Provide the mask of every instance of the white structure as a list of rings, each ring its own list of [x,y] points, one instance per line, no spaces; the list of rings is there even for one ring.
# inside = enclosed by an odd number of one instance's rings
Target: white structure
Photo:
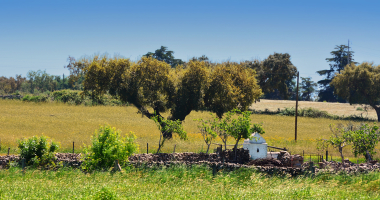
[[[267,158],[267,145],[266,141],[261,135],[257,133],[253,133],[251,136],[252,138],[251,140],[249,139],[244,140],[243,147],[244,149],[248,149],[251,159],[266,158]]]

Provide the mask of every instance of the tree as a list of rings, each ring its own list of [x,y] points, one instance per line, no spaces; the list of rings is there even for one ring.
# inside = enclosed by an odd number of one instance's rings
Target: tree
[[[15,78],[11,77],[8,78],[3,76],[1,77],[0,78],[0,93],[10,94],[15,92],[21,90],[21,85],[26,82],[26,78],[21,76],[22,75],[16,75]]]
[[[301,77],[302,80],[301,85],[302,94],[301,95],[302,99],[306,101],[311,101],[311,94],[314,93],[315,89],[315,87],[318,85],[312,81],[311,82],[311,78],[307,78]]]
[[[219,64],[215,66],[209,66],[204,62],[194,61],[190,61],[184,65],[175,69],[165,62],[156,59],[151,57],[142,57],[137,63],[133,63],[128,59],[122,58],[94,57],[88,66],[83,68],[83,72],[85,79],[83,83],[84,87],[83,93],[98,98],[104,94],[108,93],[114,96],[118,96],[122,102],[127,102],[136,107],[142,115],[151,119],[156,116],[161,116],[156,119],[162,128],[167,124],[161,114],[162,113],[170,110],[170,114],[166,119],[174,121],[183,121],[188,114],[192,111],[207,109],[216,113],[220,119],[223,113],[238,107],[243,110],[247,110],[249,106],[261,95],[261,91],[256,82],[254,71],[241,65],[229,63]],[[163,137],[169,139],[173,136],[171,131],[164,131]],[[148,110],[150,107],[153,111]]]
[[[161,46],[161,48],[156,50],[154,53],[150,52],[149,52],[143,56],[150,57],[152,57],[160,61],[163,61],[171,65],[173,68],[177,66],[178,65],[184,64],[184,62],[180,59],[175,59],[173,55],[175,53],[172,51],[167,50],[167,47],[163,46]]]
[[[203,55],[200,57],[194,57],[189,60],[193,61],[209,61],[209,58],[207,56]]]
[[[194,119],[194,121],[197,121],[201,123],[198,127],[203,138],[207,146],[207,148],[206,155],[209,151],[209,149],[211,144],[213,140],[214,139],[218,136],[217,131],[217,118],[213,118],[212,120]]]
[[[210,109],[211,111],[215,112],[220,119],[222,118],[223,114],[236,108],[244,111],[262,94],[261,90],[257,84],[255,77],[255,72],[241,64],[226,62],[228,63],[217,64],[212,70],[209,76],[208,85],[205,91],[205,95],[204,100],[206,108]]]
[[[159,146],[157,150],[157,153],[159,153],[161,149],[164,146],[164,142],[169,138],[163,137],[169,133],[177,133],[180,138],[180,139],[185,140],[187,139],[187,133],[184,131],[180,121],[178,120],[167,120],[157,115],[151,118],[154,120],[158,127],[160,131],[160,135]]]
[[[372,63],[365,62],[357,66],[353,63],[345,68],[341,73],[336,75],[336,77],[332,80],[331,84],[335,89],[335,93],[340,97],[348,100],[350,104],[358,103],[365,104],[369,104],[376,112],[378,117],[378,121],[380,121],[380,65],[376,66]]]
[[[250,118],[251,112],[249,111],[242,112],[238,109],[234,109],[234,110],[227,112],[222,119],[213,116],[213,119],[209,120],[197,119],[194,121],[198,121],[202,124],[197,127],[201,130],[201,133],[205,141],[208,146],[207,153],[211,142],[217,136],[219,136],[224,144],[226,150],[226,145],[228,137],[232,137],[235,139],[235,143],[234,147],[235,151],[235,157],[236,155],[236,151],[238,143],[241,139],[245,139],[250,138],[251,134],[255,132],[262,134],[265,132],[260,124],[254,124],[252,126]],[[235,115],[239,115],[236,119]]]
[[[297,69],[290,60],[290,55],[287,53],[281,54],[283,53],[275,53],[269,56],[268,58],[261,62],[256,60],[252,62],[244,62],[247,66],[257,71],[257,75],[258,83],[262,89],[265,95],[265,98],[276,99],[289,99],[290,95],[289,94],[289,86],[291,85],[292,79],[296,77]]]
[[[317,71],[318,74],[322,76],[327,76],[323,79],[317,82],[321,88],[318,95],[319,97],[319,101],[336,102],[344,102],[344,100],[343,99],[339,99],[338,97],[334,95],[334,87],[330,85],[330,84],[336,73],[340,74],[343,69],[350,63],[352,63],[357,64],[352,57],[354,52],[352,51],[348,51],[348,46],[344,45],[340,45],[339,47],[338,45],[334,48],[335,50],[330,52],[330,54],[334,57],[330,58],[326,58],[327,62],[329,62],[330,69]]]
[[[28,79],[30,84],[30,92],[33,93],[35,89],[42,92],[47,91],[53,91],[56,87],[56,82],[54,82],[54,77],[53,75],[49,75],[46,71],[37,70],[39,71],[29,71],[27,74]]]
[[[344,161],[343,148],[351,144],[351,132],[353,125],[349,124],[350,125],[345,126],[342,124],[338,124],[336,128],[331,123],[330,128],[331,132],[332,130],[332,134],[328,140],[323,139],[319,140],[318,148],[326,149],[329,145],[331,145],[335,148],[337,148],[341,156],[342,162],[343,163]]]
[[[245,139],[250,138],[252,133],[256,132],[262,134],[266,133],[265,132],[262,127],[261,124],[253,124],[253,127],[251,127],[251,122],[250,118],[251,112],[249,111],[241,112],[238,110],[234,110],[229,112],[225,115],[231,120],[227,125],[226,128],[227,134],[235,139],[235,143],[234,147],[235,153],[235,159],[236,161],[238,143],[241,139]],[[237,119],[231,117],[236,114],[237,114],[239,115]]]
[[[357,130],[351,132],[350,136],[350,140],[353,145],[353,152],[356,158],[357,155],[362,155],[367,159],[365,160],[370,161],[372,157],[375,153],[374,149],[377,144],[379,141],[379,130],[378,132],[379,127],[375,124],[374,126],[369,126],[368,124],[364,124]]]

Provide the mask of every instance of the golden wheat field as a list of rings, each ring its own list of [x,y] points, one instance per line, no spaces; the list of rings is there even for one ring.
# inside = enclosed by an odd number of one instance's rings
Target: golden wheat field
[[[367,105],[361,105],[355,104],[351,105],[348,103],[333,103],[321,102],[303,101],[299,101],[299,108],[315,108],[322,111],[326,111],[331,114],[341,116],[346,116],[355,115],[360,116],[367,117],[371,119],[377,120],[376,111]],[[292,108],[296,107],[296,102],[291,100],[271,100],[261,99],[260,102],[255,102],[257,103],[252,104],[251,109],[260,110],[264,111],[266,108],[270,111],[275,111],[279,109],[284,109],[285,107]],[[358,109],[368,107],[368,111],[358,110]]]
[[[45,135],[61,143],[61,151],[69,151],[72,147],[72,143],[74,140],[76,150],[80,150],[84,145],[89,145],[93,133],[100,126],[106,124],[121,130],[124,134],[133,131],[138,137],[137,141],[140,146],[140,152],[146,152],[146,144],[149,143],[150,152],[155,152],[158,146],[159,134],[158,128],[153,121],[137,113],[137,109],[131,106],[126,107],[98,106],[89,107],[68,105],[61,103],[28,103],[15,100],[0,100],[0,135],[2,150],[3,154],[6,148],[11,147],[12,153],[17,153],[17,140],[25,137],[29,137],[35,135]],[[306,118],[300,117],[298,120],[298,141],[294,143],[294,117],[256,114],[251,116],[252,123],[262,123],[266,132],[264,137],[269,145],[288,148],[292,153],[317,153],[316,140],[320,138],[328,138],[330,134],[329,124],[348,123],[344,121],[316,118]],[[188,141],[183,141],[176,137],[166,142],[162,152],[172,152],[175,144],[176,146],[176,152],[198,152],[207,150],[202,138],[197,129],[197,123],[192,119],[201,118],[207,119],[211,115],[207,112],[193,112],[183,122],[184,128],[188,133]],[[331,149],[329,154],[338,156],[338,152]],[[347,156],[352,156],[349,148],[345,149]],[[228,143],[234,143],[231,138]],[[220,143],[219,139],[214,143]],[[217,147],[213,145],[212,149]]]

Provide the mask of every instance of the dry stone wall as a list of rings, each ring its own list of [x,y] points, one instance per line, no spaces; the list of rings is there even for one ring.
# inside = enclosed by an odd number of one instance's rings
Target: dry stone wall
[[[0,99],[21,99],[24,97],[21,95],[0,95]]]
[[[380,163],[375,162],[357,164],[347,161],[343,163],[332,161],[326,161],[311,165],[311,163],[305,162],[299,167],[295,167],[292,161],[298,159],[299,155],[291,155],[284,151],[278,159],[271,158],[259,159],[243,163],[231,162],[228,156],[235,155],[230,152],[225,152],[227,158],[223,161],[222,156],[216,153],[207,154],[203,153],[177,153],[169,154],[165,153],[155,154],[138,154],[134,155],[129,158],[129,164],[138,167],[150,168],[155,167],[168,167],[178,165],[184,165],[188,166],[199,165],[206,165],[216,171],[223,169],[224,170],[234,170],[242,168],[250,169],[269,174],[288,174],[292,176],[296,176],[302,174],[327,173],[331,174],[344,172],[348,174],[367,173],[373,171],[380,171]],[[64,166],[71,167],[78,167],[82,164],[83,160],[82,154],[64,153],[57,153],[55,156],[57,164],[61,162]],[[10,162],[19,162],[20,160],[19,156],[15,155],[8,155],[6,156],[0,156],[0,169],[8,168]],[[241,151],[241,156],[245,156],[245,152]],[[127,163],[119,163],[123,165]]]

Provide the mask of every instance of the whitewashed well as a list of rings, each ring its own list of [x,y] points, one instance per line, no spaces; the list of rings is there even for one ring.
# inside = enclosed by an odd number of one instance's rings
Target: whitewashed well
[[[243,147],[244,149],[248,149],[251,159],[266,158],[267,156],[267,145],[266,141],[261,135],[257,133],[254,133],[251,135],[252,139],[248,139],[244,140]]]

